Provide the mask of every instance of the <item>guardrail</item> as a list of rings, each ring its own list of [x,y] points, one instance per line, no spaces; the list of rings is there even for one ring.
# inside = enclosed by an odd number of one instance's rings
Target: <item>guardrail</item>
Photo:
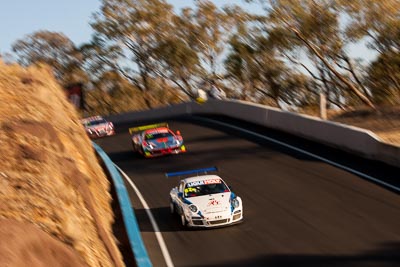
[[[134,121],[147,120],[161,120],[173,117],[185,115],[223,115],[261,125],[295,135],[317,142],[353,153],[360,156],[396,166],[400,166],[400,147],[384,143],[372,132],[359,128],[323,120],[313,117],[284,111],[248,102],[231,100],[227,101],[213,100],[209,100],[201,105],[196,102],[190,102],[139,112],[133,112],[117,115],[109,116],[108,119],[116,123],[126,123]]]
[[[113,181],[114,185],[117,195],[120,207],[121,207],[122,215],[128,237],[133,254],[135,256],[135,260],[138,267],[151,267],[152,265],[141,237],[140,232],[136,218],[132,210],[130,203],[130,199],[127,191],[121,176],[111,160],[105,152],[96,144],[92,142],[94,148],[96,152],[102,160],[105,166],[108,170]]]

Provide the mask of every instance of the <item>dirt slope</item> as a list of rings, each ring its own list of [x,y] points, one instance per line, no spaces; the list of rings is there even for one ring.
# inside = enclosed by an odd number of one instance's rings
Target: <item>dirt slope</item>
[[[0,266],[117,266],[124,266],[111,229],[113,216],[110,204],[109,183],[96,159],[91,143],[79,123],[78,116],[73,107],[67,102],[63,92],[46,67],[24,69],[15,65],[7,66],[0,61],[0,249]]]

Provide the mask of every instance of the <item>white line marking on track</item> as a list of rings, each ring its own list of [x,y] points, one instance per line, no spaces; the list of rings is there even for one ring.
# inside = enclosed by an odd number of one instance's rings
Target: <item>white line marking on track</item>
[[[142,204],[150,220],[156,236],[158,242],[165,260],[167,266],[170,267],[174,267],[173,263],[168,250],[161,233],[152,213],[151,212],[149,207],[143,196],[140,192],[139,190],[127,174],[124,173],[118,166],[114,164],[115,166],[120,172],[131,186],[135,192]]]
[[[226,127],[244,132],[258,137],[280,145],[296,151],[317,159],[337,167],[345,170],[369,180],[392,189],[400,193],[400,188],[397,187],[380,180],[379,179],[360,172],[349,167],[340,164],[325,158],[312,153],[293,146],[277,140],[257,133],[235,126],[222,122],[206,118],[197,117],[198,119],[211,122],[213,123],[222,125]]]

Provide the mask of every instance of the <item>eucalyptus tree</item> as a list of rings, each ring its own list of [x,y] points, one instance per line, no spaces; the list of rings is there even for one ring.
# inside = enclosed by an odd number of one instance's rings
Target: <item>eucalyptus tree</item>
[[[237,93],[241,99],[245,100],[252,96],[256,90],[256,86],[255,84],[258,77],[259,71],[254,60],[255,48],[248,44],[245,40],[241,40],[239,36],[236,35],[231,38],[230,42],[230,49],[228,54],[224,62],[225,65],[226,75],[225,75],[227,79],[232,81],[232,86],[236,87]],[[238,89],[236,85],[241,85]]]
[[[230,47],[229,52],[225,61],[225,66],[228,78],[241,85],[241,98],[244,99],[251,97],[257,101],[280,107],[283,105],[286,107],[306,103],[302,100],[297,102],[296,97],[300,98],[304,95],[308,95],[306,91],[308,87],[304,86],[305,81],[307,80],[305,76],[289,66],[280,52],[280,49],[284,46],[282,38],[277,38],[272,33],[277,33],[266,30],[265,23],[265,17],[260,15],[250,14],[243,12],[234,12],[241,15],[235,17],[237,31],[230,40]]]
[[[167,33],[164,37],[153,50],[155,59],[157,60],[157,65],[156,72],[161,77],[164,84],[169,84],[176,87],[188,97],[192,99],[196,98],[198,85],[206,74],[206,72],[200,62],[200,56],[198,52],[195,48],[198,42],[198,38],[194,35],[196,26],[192,21],[193,9],[189,8],[182,8],[180,14],[172,16],[171,23],[171,31]],[[178,96],[182,99],[186,97],[180,95],[178,91]]]
[[[267,37],[259,36],[254,42],[257,48],[254,59],[258,72],[258,90],[273,99],[278,107],[281,107],[281,103],[285,103],[285,105],[296,105],[296,103],[291,96],[296,95],[300,95],[300,92],[305,88],[300,79],[298,79],[299,83],[293,83],[290,81],[301,77],[295,71],[289,67],[280,55],[273,42]]]
[[[130,82],[117,71],[110,70],[108,71],[102,72],[101,76],[97,80],[93,82],[93,88],[86,93],[86,101],[87,111],[91,114],[115,114],[135,110],[145,109],[147,106],[143,92],[139,90]]]
[[[387,0],[383,1],[379,0],[354,0],[350,1],[342,0],[337,0],[340,4],[340,5],[347,14],[350,21],[346,29],[346,35],[356,41],[367,38],[369,47],[375,50],[379,53],[384,53],[387,51],[400,51],[400,0]]]
[[[100,11],[94,14],[94,20],[91,24],[97,36],[101,39],[107,41],[107,46],[119,48],[119,54],[120,58],[114,64],[120,72],[134,82],[137,87],[144,92],[150,92],[152,88],[152,81],[158,77],[155,71],[156,65],[154,51],[161,41],[171,32],[172,20],[174,15],[172,6],[163,0],[102,0]]]
[[[12,45],[12,49],[16,56],[19,63],[24,66],[42,63],[46,64],[52,67],[55,76],[60,82],[64,83],[75,82],[70,79],[86,80],[86,74],[81,70],[82,56],[71,40],[62,33],[47,31],[38,31],[24,37],[24,38],[18,40]]]
[[[101,39],[98,35],[95,35],[90,42],[82,44],[79,49],[82,55],[83,62],[82,66],[89,75],[93,84],[104,78],[108,76],[103,74],[112,71],[117,72],[122,75],[126,75],[125,78],[129,79],[130,76],[126,74],[128,71],[121,69],[119,64],[117,64],[120,57],[121,50],[120,47],[116,46],[107,45],[105,41]]]
[[[399,105],[400,103],[400,52],[391,52],[387,52],[379,55],[369,66],[367,70],[368,75],[366,79],[367,81],[368,87],[372,94],[375,101],[380,104]]]
[[[160,75],[178,87],[185,94],[191,99],[195,99],[196,97],[197,88],[194,88],[194,82],[201,72],[198,55],[194,50],[190,48],[184,40],[174,37],[172,37],[161,42],[155,50],[155,55],[158,60]]]
[[[229,15],[223,10],[217,7],[212,1],[204,0],[196,0],[194,9],[188,8],[184,9],[180,17],[180,25],[182,26],[176,29],[182,38],[197,54],[200,60],[200,67],[205,73],[203,78],[212,82],[220,74],[218,68],[221,62],[221,57],[226,47],[226,43],[229,37],[230,26],[232,22]]]
[[[399,63],[400,45],[400,0],[387,0],[383,1],[377,0],[355,0],[351,1],[339,0],[341,6],[348,16],[350,22],[346,29],[346,35],[351,39],[355,41],[365,40],[369,48],[375,51],[378,55],[368,68],[368,74],[367,81],[371,92],[375,100],[381,103],[399,103],[400,87]]]
[[[282,106],[292,106],[293,108],[298,105],[305,105],[304,96],[310,95],[307,89],[311,87],[305,86],[309,81],[305,75],[289,67],[274,47],[274,44],[270,43],[269,39],[262,36],[253,35],[254,31],[250,31],[253,32],[247,38],[235,36],[230,40],[231,49],[225,61],[225,67],[227,71],[227,77],[242,85],[242,93],[241,98],[245,99],[251,96],[257,101],[267,102],[272,105],[282,108]],[[260,100],[266,98],[270,99],[271,101]],[[311,103],[311,99],[306,103]]]
[[[218,8],[210,1],[195,1],[195,8],[182,8],[180,14],[173,16],[172,24],[173,30],[167,34],[154,50],[154,55],[157,60],[158,66],[157,70],[160,75],[179,88],[190,98],[194,98],[199,87],[210,86],[211,83],[217,84],[217,80],[221,76],[218,69],[220,62],[220,58],[226,46],[225,42],[228,37],[227,29],[230,22],[229,17],[225,11]]]
[[[253,21],[252,15],[244,11],[241,7],[235,6],[228,6],[224,9],[231,22],[231,35],[228,42],[229,46],[227,50],[227,54],[224,60],[225,74],[225,79],[227,80],[235,93],[240,99],[246,99],[251,97],[257,90],[255,87],[255,82],[257,79],[258,71],[254,59],[256,51],[256,47],[253,45],[252,38],[255,34],[251,32],[251,24]]]
[[[228,42],[229,46],[224,62],[225,72],[225,78],[229,81],[231,81],[231,85],[239,98],[245,100],[251,97],[255,92],[255,82],[258,72],[257,72],[254,60],[254,55],[256,52],[256,48],[251,40],[252,36],[249,28],[252,21],[252,16],[239,7],[235,6],[231,6],[224,9],[231,18],[233,22],[233,26],[234,30]]]
[[[351,72],[349,57],[347,56],[345,47],[346,43],[341,31],[340,18],[341,13],[337,10],[337,1],[333,0],[267,0],[262,2],[267,13],[264,22],[270,34],[281,39],[282,49],[291,60],[298,62],[303,66],[308,67],[297,58],[293,58],[289,52],[296,53],[300,50],[305,51],[308,59],[313,64],[312,69],[306,70],[313,73],[313,77],[322,83],[322,78],[319,73],[313,70],[322,66],[326,74],[325,81],[329,81],[333,84],[335,79],[338,80],[336,89],[343,90],[343,95],[350,94],[355,96],[366,105],[375,108],[366,90],[357,81],[358,77],[355,71]]]

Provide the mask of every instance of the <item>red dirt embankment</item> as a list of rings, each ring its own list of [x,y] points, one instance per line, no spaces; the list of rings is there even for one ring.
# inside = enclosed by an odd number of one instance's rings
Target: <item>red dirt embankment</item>
[[[32,267],[45,266],[124,266],[123,261],[112,232],[113,215],[111,207],[110,185],[97,160],[89,139],[80,125],[78,115],[66,99],[64,93],[46,67],[38,67],[25,69],[15,65],[7,66],[0,61],[0,249],[0,267],[28,266]]]

